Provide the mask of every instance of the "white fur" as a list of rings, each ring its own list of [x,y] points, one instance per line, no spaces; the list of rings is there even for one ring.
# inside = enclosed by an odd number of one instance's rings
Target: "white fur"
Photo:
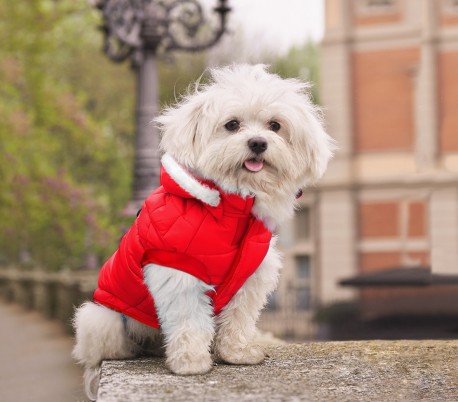
[[[282,265],[280,253],[275,248],[276,239],[274,237],[267,255],[257,271],[251,276],[218,316],[216,320],[218,328],[215,340],[215,352],[217,356],[227,363],[238,364],[258,364],[264,359],[265,355],[261,348],[253,343],[253,339],[256,333],[256,323],[270,293],[274,291],[277,285],[279,271]]]
[[[200,183],[193,177],[211,180],[225,192],[256,197],[252,213],[272,231],[282,222],[293,214],[296,192],[302,187],[317,180],[323,175],[334,148],[334,142],[324,131],[320,111],[313,105],[307,92],[308,84],[292,79],[285,80],[276,75],[268,73],[265,66],[234,65],[229,67],[210,70],[211,80],[183,98],[180,103],[165,110],[156,120],[162,132],[161,148],[165,153],[162,162],[165,169],[179,185],[195,197],[210,205],[217,206],[220,201],[219,192]],[[276,288],[281,259],[273,241],[266,257],[255,273],[251,276],[218,316],[214,317],[210,298],[207,294],[213,287],[177,269],[153,265],[144,266],[145,282],[154,299],[162,332],[150,328],[129,318],[125,329],[120,314],[92,303],[84,303],[75,314],[76,343],[73,355],[85,368],[85,381],[89,397],[95,398],[100,364],[103,359],[133,357],[145,348],[144,338],[152,338],[157,352],[161,352],[161,341],[164,336],[167,364],[171,371],[178,374],[203,374],[213,367],[210,351],[213,340],[215,354],[223,361],[234,364],[257,364],[263,360],[264,352],[252,343],[256,330],[256,322],[269,294]],[[261,136],[269,146],[262,156],[264,168],[255,174],[244,168],[244,162],[257,156],[248,148],[248,140]],[[234,119],[240,122],[240,129],[229,133],[224,124]],[[276,133],[269,128],[271,120],[280,123],[281,129]]]
[[[202,184],[192,176],[167,153],[161,158],[161,162],[166,171],[172,176],[177,184],[196,198],[205,203],[214,207],[218,206],[220,202],[220,195],[219,191],[210,188]]]
[[[211,369],[212,363],[210,352],[210,348],[214,333],[213,310],[210,297],[205,293],[213,291],[213,287],[186,273],[171,268],[150,264],[144,267],[144,273],[145,281],[155,301],[155,305],[163,334],[165,339],[167,364],[172,372],[183,375],[190,374],[202,374],[207,372]]]
[[[76,343],[72,353],[73,358],[85,368],[84,376],[85,392],[90,400],[96,400],[101,360],[112,359],[122,359],[131,358],[144,351],[142,343],[147,339],[152,340],[153,348],[156,343],[155,354],[161,355],[160,348],[162,344],[160,331],[147,326],[127,317],[127,328],[125,328],[120,313],[114,311],[103,306],[90,302],[85,302],[77,309],[73,320],[76,336]]]
[[[136,356],[136,348],[134,343],[130,342],[125,333],[122,321],[120,314],[102,306],[90,302],[86,302],[77,309],[73,320],[73,324],[76,331],[76,343],[72,355],[79,363],[83,365],[85,370],[84,374],[85,390],[89,399],[95,400],[97,391],[100,371],[99,367],[102,360],[107,359],[122,359]]]

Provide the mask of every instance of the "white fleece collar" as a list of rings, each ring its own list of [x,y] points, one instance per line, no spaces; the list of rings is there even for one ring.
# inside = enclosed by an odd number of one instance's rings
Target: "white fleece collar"
[[[170,155],[166,153],[163,156],[161,160],[162,165],[167,172],[176,183],[187,192],[197,199],[213,207],[219,206],[220,200],[220,194],[218,190],[212,189],[200,182],[194,177]]]

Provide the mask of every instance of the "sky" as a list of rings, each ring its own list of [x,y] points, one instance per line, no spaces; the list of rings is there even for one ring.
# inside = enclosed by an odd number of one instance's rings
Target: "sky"
[[[294,45],[301,45],[309,38],[318,41],[322,39],[324,28],[324,0],[228,0],[228,5],[233,9],[229,16],[229,29],[241,30],[245,39],[256,46],[269,47],[275,46],[281,54]],[[218,1],[215,0],[205,0],[206,5],[214,6]]]
[[[324,28],[324,0],[228,0],[232,11],[230,18],[234,19],[233,23],[239,23],[248,37],[258,38],[263,36],[267,42],[274,43],[281,47],[304,43],[308,37],[319,41],[322,37]]]

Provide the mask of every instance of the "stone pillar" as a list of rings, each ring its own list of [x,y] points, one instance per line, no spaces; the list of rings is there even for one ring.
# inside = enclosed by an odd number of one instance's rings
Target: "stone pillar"
[[[320,81],[322,103],[324,104],[327,130],[333,138],[337,140],[338,149],[334,158],[331,162],[322,183],[337,182],[348,182],[352,177],[351,159],[353,148],[352,119],[352,102],[351,93],[352,89],[351,68],[351,34],[350,30],[351,14],[351,9],[345,0],[326,0],[326,30],[324,39],[321,46],[321,56],[320,65],[322,77]]]
[[[354,198],[352,192],[347,190],[341,190],[337,191],[328,191],[320,194],[319,211],[319,232],[320,268],[320,300],[321,304],[326,304],[338,301],[354,299],[355,293],[353,289],[345,288],[339,285],[339,281],[355,275],[357,270],[356,251],[355,253],[356,232],[355,223],[356,225]]]
[[[52,288],[51,284],[50,275],[43,272],[38,272],[35,278],[33,293],[34,301],[34,309],[39,311],[47,317],[49,318],[53,317],[53,302],[55,298],[53,286]]]
[[[329,165],[328,170],[320,183],[321,187],[318,204],[318,225],[319,303],[324,304],[349,299],[354,296],[354,291],[338,284],[339,280],[352,276],[356,273],[355,248],[355,229],[354,204],[352,192],[349,188],[353,179],[352,165],[353,145],[352,100],[352,83],[351,62],[352,52],[351,8],[346,0],[326,0],[326,28],[325,35],[321,48],[321,93],[328,133],[337,140],[338,149],[334,158]],[[330,186],[338,185],[341,190],[329,190]]]
[[[417,168],[421,170],[434,168],[437,160],[438,144],[438,94],[437,55],[437,5],[435,0],[421,0],[422,26],[421,51],[421,58],[419,67],[416,73],[415,121],[416,131],[415,153]]]
[[[432,272],[439,274],[447,274],[456,275],[458,272],[458,187],[438,189],[433,191],[430,202],[430,224]]]

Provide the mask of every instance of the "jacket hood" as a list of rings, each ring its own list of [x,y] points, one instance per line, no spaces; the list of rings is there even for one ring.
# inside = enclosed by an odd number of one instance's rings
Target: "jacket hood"
[[[208,181],[199,180],[196,178],[172,157],[168,154],[164,154],[161,160],[162,165],[161,170],[161,183],[167,190],[169,192],[184,198],[195,198],[208,205],[215,207],[219,205],[221,200],[220,193],[212,182]]]
[[[222,191],[216,184],[209,180],[200,179],[196,177],[170,155],[166,153],[161,160],[161,185],[170,193],[185,198],[192,198],[197,199],[208,206],[213,215],[221,215],[223,212],[223,205],[226,212],[246,214],[250,213],[254,203],[254,197],[250,197],[244,198],[237,194],[229,194]]]

